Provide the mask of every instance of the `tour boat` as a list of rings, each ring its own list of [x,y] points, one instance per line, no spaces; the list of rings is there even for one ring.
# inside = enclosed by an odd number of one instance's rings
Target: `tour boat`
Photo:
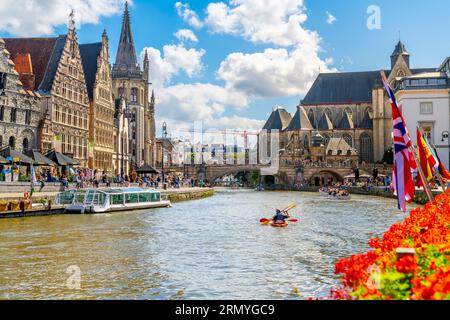
[[[65,213],[102,213],[118,211],[135,210],[165,207],[171,207],[171,202],[167,198],[162,196],[160,192],[152,189],[136,188],[111,188],[107,189],[99,189],[71,190],[60,193],[56,196],[55,203],[61,205],[66,205]]]
[[[328,188],[323,188],[319,189],[319,191],[320,195],[324,197],[328,197],[329,196],[329,192]]]

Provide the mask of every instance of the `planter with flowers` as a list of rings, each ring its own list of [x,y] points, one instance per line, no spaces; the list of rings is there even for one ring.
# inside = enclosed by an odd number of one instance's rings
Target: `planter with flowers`
[[[369,244],[373,251],[343,259],[337,262],[335,270],[336,274],[342,275],[340,287],[331,293],[331,297],[335,299],[376,299],[417,300],[450,300],[450,190],[448,192],[440,195],[431,203],[426,204],[424,208],[420,208],[413,210],[403,223],[395,223],[381,239],[371,239]],[[399,254],[399,252],[408,252],[408,254]]]

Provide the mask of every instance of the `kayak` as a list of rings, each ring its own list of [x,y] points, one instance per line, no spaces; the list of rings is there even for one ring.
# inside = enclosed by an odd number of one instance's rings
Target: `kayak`
[[[280,223],[271,222],[270,225],[273,227],[283,228],[288,226],[288,222]]]

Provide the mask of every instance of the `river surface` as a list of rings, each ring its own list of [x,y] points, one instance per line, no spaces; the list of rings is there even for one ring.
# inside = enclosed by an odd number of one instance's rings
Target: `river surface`
[[[355,196],[349,202],[337,202],[321,198],[318,194],[291,192],[266,192],[219,190],[213,198],[174,204],[173,208],[99,215],[66,215],[0,220],[0,299],[36,298],[41,299],[233,299],[290,299],[328,296],[330,289],[339,284],[334,272],[334,264],[339,258],[366,251],[370,237],[381,235],[395,222],[406,217],[396,209],[396,201],[382,198]],[[291,223],[286,229],[259,225],[259,218],[272,216],[275,208],[281,208],[293,202],[299,206],[291,212],[292,216],[299,219],[299,223]],[[291,295],[294,288],[299,288],[300,296]]]

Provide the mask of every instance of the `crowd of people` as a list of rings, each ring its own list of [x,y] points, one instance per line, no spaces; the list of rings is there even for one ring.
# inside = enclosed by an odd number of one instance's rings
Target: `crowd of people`
[[[129,187],[133,184],[140,187],[155,188],[179,188],[206,187],[210,186],[208,181],[193,179],[182,174],[172,173],[165,174],[163,179],[162,174],[138,174],[135,170],[130,174],[123,174],[111,175],[104,171],[79,168],[73,169],[71,168],[67,171],[59,171],[55,168],[36,170],[36,179],[39,186],[39,192],[45,188],[46,183],[60,183],[65,189],[69,188],[70,183],[74,183],[76,189],[107,187]]]

